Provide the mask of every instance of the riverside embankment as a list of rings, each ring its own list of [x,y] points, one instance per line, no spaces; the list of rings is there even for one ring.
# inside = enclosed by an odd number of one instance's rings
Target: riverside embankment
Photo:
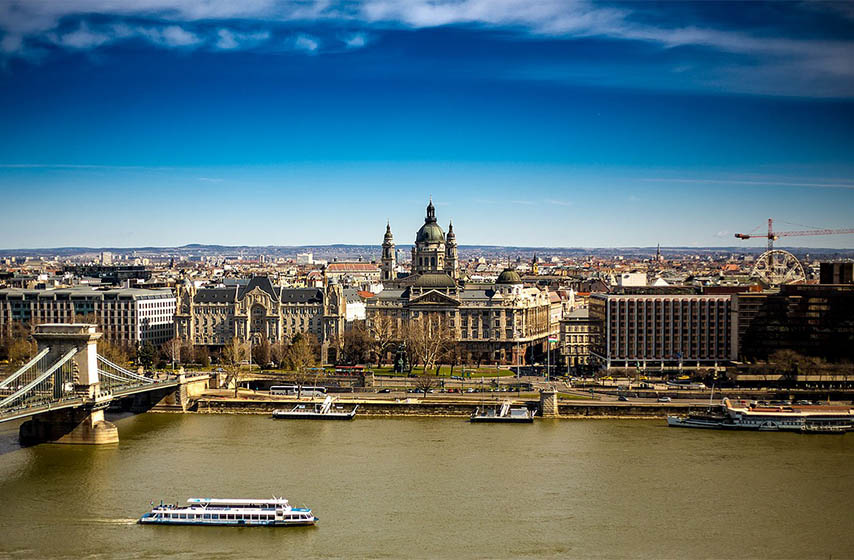
[[[396,416],[446,417],[468,417],[480,405],[500,404],[504,399],[458,399],[429,397],[425,399],[411,398],[390,400],[347,398],[338,399],[337,403],[346,407],[359,404],[357,416],[385,417]],[[701,409],[702,405],[682,403],[651,403],[572,401],[558,400],[559,418],[663,418],[669,415],[686,413],[690,410]],[[269,414],[276,409],[289,408],[299,403],[312,402],[308,400],[267,398],[254,395],[246,398],[239,398],[220,396],[201,396],[192,410],[197,413],[244,414]],[[523,405],[532,410],[539,410],[540,401],[535,399],[510,399],[516,405]]]

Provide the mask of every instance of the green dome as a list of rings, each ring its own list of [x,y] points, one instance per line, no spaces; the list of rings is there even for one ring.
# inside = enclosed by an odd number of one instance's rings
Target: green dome
[[[417,278],[414,285],[419,287],[430,288],[453,287],[456,285],[452,278],[444,273],[424,273]]]
[[[521,278],[517,272],[513,270],[508,268],[503,271],[497,278],[496,284],[521,284],[522,282]]]
[[[427,222],[418,230],[416,238],[416,243],[443,243],[445,239],[443,230],[436,222]]]

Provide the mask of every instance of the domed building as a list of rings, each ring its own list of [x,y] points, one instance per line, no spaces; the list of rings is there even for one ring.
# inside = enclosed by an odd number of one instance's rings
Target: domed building
[[[400,337],[412,320],[427,318],[439,325],[448,336],[452,352],[458,363],[524,364],[535,353],[540,354],[545,346],[549,330],[550,304],[548,292],[535,287],[526,287],[518,273],[510,267],[501,273],[495,283],[478,284],[463,281],[459,269],[458,247],[453,226],[449,221],[447,235],[438,222],[432,199],[428,203],[424,223],[417,232],[411,252],[411,274],[398,280],[395,247],[390,225],[387,226],[382,246],[381,273],[384,289],[366,303],[366,316],[369,326],[377,327],[380,323],[389,324]]]

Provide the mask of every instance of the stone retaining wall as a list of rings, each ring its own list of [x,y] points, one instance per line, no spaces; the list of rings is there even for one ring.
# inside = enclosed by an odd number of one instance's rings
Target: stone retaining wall
[[[678,415],[685,414],[690,410],[698,410],[703,407],[683,405],[675,403],[670,404],[610,403],[583,404],[560,401],[558,405],[560,417],[569,418],[664,418],[669,415]],[[475,402],[443,401],[418,401],[414,399],[409,401],[392,402],[386,401],[360,401],[357,416],[379,417],[401,416],[468,417],[480,403]],[[274,409],[291,409],[297,401],[268,400],[250,400],[210,397],[198,399],[196,412],[203,413],[271,414]],[[519,401],[533,411],[538,409],[539,401]],[[351,403],[343,399],[337,403],[348,408]]]

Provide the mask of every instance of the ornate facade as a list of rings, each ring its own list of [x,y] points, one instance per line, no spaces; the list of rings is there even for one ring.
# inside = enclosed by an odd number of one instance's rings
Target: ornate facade
[[[342,335],[345,321],[345,301],[341,286],[329,285],[325,288],[285,288],[273,286],[268,277],[254,277],[246,285],[196,289],[190,282],[178,287],[177,292],[178,303],[175,318],[175,333],[177,338],[199,345],[216,347],[225,345],[235,337],[243,341],[267,339],[272,343],[282,340],[290,340],[296,333],[311,333],[325,346]]]
[[[525,287],[516,271],[505,270],[494,284],[470,284],[460,280],[456,237],[450,224],[447,237],[437,222],[432,201],[428,205],[424,225],[418,230],[412,253],[412,275],[400,280],[390,276],[384,290],[368,301],[365,314],[370,327],[382,321],[390,324],[399,337],[408,321],[422,317],[438,318],[448,328],[462,360],[469,363],[480,362],[519,364],[537,359],[544,349],[550,326],[550,304],[548,292],[535,287]],[[385,265],[386,248],[393,243],[388,225],[382,251]]]

